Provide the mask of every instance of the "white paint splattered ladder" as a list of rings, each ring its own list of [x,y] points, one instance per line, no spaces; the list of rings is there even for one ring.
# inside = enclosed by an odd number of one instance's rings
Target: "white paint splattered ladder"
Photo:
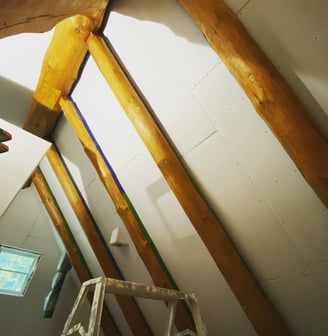
[[[124,295],[147,298],[157,300],[162,300],[167,302],[169,310],[167,326],[163,336],[185,336],[189,335],[194,336],[206,336],[207,332],[206,327],[201,317],[199,307],[194,293],[184,293],[179,291],[152,286],[131,282],[102,277],[90,280],[83,283],[72,310],[65,324],[62,336],[66,336],[71,335],[76,332],[83,336],[99,336],[101,316],[105,293]],[[174,334],[174,323],[177,304],[178,300],[185,300],[190,308],[195,325],[197,334],[189,329]],[[83,305],[90,290],[94,290],[94,294],[87,331],[86,332],[81,322],[75,323],[78,314]]]

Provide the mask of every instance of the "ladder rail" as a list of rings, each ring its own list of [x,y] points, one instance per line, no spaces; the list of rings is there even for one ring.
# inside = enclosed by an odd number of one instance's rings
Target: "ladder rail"
[[[105,294],[116,294],[165,301],[168,307],[168,311],[167,324],[164,332],[164,336],[180,336],[184,335],[201,336],[207,336],[207,330],[200,313],[200,309],[197,301],[195,293],[184,293],[180,291],[132,282],[103,277],[100,277],[83,282],[80,291],[66,322],[61,336],[68,336],[77,332],[82,336],[98,336],[100,331],[100,324]],[[190,309],[195,325],[196,333],[188,329],[175,333],[175,327],[174,323],[177,305],[178,300],[185,300]],[[94,290],[94,292],[87,332],[85,330],[81,322],[75,323],[77,316],[81,309],[90,290]]]

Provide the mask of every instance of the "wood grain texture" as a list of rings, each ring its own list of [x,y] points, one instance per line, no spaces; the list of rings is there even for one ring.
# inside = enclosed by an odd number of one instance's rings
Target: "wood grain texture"
[[[80,15],[69,18],[59,23],[56,27],[50,44],[44,57],[37,86],[33,96],[33,101],[24,124],[24,128],[32,133],[41,137],[49,138],[55,126],[60,113],[59,100],[61,96],[69,93],[75,80],[77,79],[79,70],[87,51],[86,42],[90,32],[96,28],[96,23],[93,19]],[[98,13],[99,16],[104,13]]]
[[[0,38],[17,34],[30,32],[34,33],[38,32],[39,33],[47,31],[54,27],[58,23],[68,17],[76,15],[84,15],[93,18],[98,21],[96,25],[100,25],[100,18],[94,14],[98,11],[104,11],[108,4],[109,0],[59,0],[55,1],[49,0],[23,0],[13,0],[9,1],[5,0],[0,0]]]
[[[87,41],[89,50],[104,77],[146,146],[181,205],[196,230],[210,253],[255,329],[259,335],[273,336],[280,335],[289,335],[289,332],[271,304],[261,290],[229,238],[224,231],[221,224],[194,185],[177,156],[152,117],[103,39],[99,36],[91,34]]]
[[[261,50],[239,21],[236,16],[222,0],[180,0],[180,2],[202,31],[210,44],[242,87],[258,113],[268,125],[301,172],[304,177],[324,204],[328,207],[328,142],[312,123],[304,106],[279,72]]]
[[[102,156],[99,152],[94,142],[90,136],[72,102],[65,98],[61,98],[60,103],[61,107],[66,117],[80,141],[86,153],[96,170],[100,179],[104,185],[114,204],[117,212],[122,220],[133,242],[140,257],[148,271],[155,285],[159,287],[175,289],[175,287],[162,264],[162,260],[159,260],[149,242],[146,238],[139,225],[125,198],[124,198]],[[183,305],[179,301],[176,319],[176,324],[179,330],[190,329],[194,330],[194,325],[189,313]]]
[[[65,224],[64,219],[50,190],[40,170],[36,169],[32,175],[32,181],[48,214],[51,219],[55,229],[61,239],[76,273],[81,283],[90,279],[92,275],[80,253],[79,249],[70,231]],[[119,336],[120,333],[106,305],[104,307],[102,314],[101,326],[106,336],[107,335],[112,335]],[[92,302],[92,298],[88,296],[90,303]]]
[[[54,147],[51,147],[47,154],[47,157],[62,188],[88,240],[98,261],[101,266],[106,277],[123,280],[119,271],[113,259],[109,254],[108,249],[96,228],[90,214],[69,175],[58,153]],[[152,335],[148,325],[135,301],[131,297],[123,296],[116,296],[119,305],[134,335]]]

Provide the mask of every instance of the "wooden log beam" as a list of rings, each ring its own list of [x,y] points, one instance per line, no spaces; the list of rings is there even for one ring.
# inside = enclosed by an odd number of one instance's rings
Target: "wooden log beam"
[[[59,155],[54,147],[52,146],[47,153],[47,158],[50,163],[59,182],[81,226],[106,277],[109,277],[123,280],[121,274],[112,258],[104,241],[96,229],[92,218],[81,197],[69,175]],[[135,301],[131,297],[123,296],[116,296],[117,301],[134,335],[143,335],[147,336],[152,334],[147,323]]]
[[[138,222],[127,201],[122,194],[110,170],[101,154],[98,150],[94,141],[91,137],[73,103],[65,97],[60,100],[61,108],[74,131],[78,137],[86,153],[96,170],[98,175],[115,205],[116,210],[126,227],[139,255],[153,280],[156,286],[173,289],[177,289],[173,280],[168,273],[163,261],[155,247],[145,236]],[[191,329],[195,330],[193,322],[189,313],[183,305],[179,301],[176,317],[176,324],[179,330]]]
[[[0,38],[21,33],[33,32],[44,32],[49,30],[55,26],[58,23],[68,17],[76,15],[83,15],[94,18],[96,20],[100,19],[94,13],[98,11],[104,11],[108,4],[109,0],[76,0],[72,1],[60,0],[55,1],[49,0],[23,0],[13,0],[9,1],[5,0],[0,0]]]
[[[289,335],[288,330],[270,303],[260,289],[245,264],[214,214],[194,185],[169,143],[166,139],[130,82],[117,61],[102,38],[96,35],[91,34],[87,41],[89,50],[104,77],[146,146],[193,225],[209,251],[226,280],[258,334],[267,336],[284,335]]]
[[[49,138],[55,126],[60,113],[59,100],[61,96],[69,93],[75,80],[77,79],[79,70],[87,51],[86,42],[90,32],[98,27],[98,20],[80,15],[69,18],[59,23],[56,27],[50,44],[44,57],[41,69],[39,80],[35,91],[33,95],[33,101],[24,124],[24,128],[34,134],[44,138]],[[97,12],[97,17],[102,18],[103,12]]]
[[[69,228],[66,223],[64,218],[53,195],[50,190],[48,185],[39,168],[32,174],[32,181],[48,214],[51,219],[56,230],[63,243],[63,244],[78,277],[81,283],[85,282],[93,277]],[[119,336],[120,333],[106,305],[104,305],[102,316],[101,325],[105,335],[112,335]],[[93,300],[89,297],[90,304]]]
[[[212,48],[213,48],[242,87],[259,114],[271,129],[286,151],[295,163],[304,177],[325,205],[328,207],[328,142],[313,125],[304,106],[275,67],[265,55],[223,0],[181,0],[179,1],[203,32]]]

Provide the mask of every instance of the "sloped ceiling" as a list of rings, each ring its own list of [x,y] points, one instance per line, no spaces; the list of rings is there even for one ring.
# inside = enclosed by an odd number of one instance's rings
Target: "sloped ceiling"
[[[269,298],[293,334],[298,335],[323,335],[327,333],[328,289],[327,210],[307,183],[267,126],[258,116],[246,96],[190,18],[175,1],[139,1],[128,0],[113,2],[107,25],[104,32],[156,117],[174,145],[194,180],[221,221],[262,289]],[[186,291],[195,291],[199,299],[203,316],[211,335],[216,335],[218,330],[224,335],[255,335],[255,331],[156,165],[90,57],[72,96],[119,181],[180,289]],[[245,1],[233,1],[229,4],[291,84],[313,114],[313,118],[326,133],[327,108],[325,90],[327,45],[324,41],[327,31],[324,24],[323,9],[327,5],[322,1],[287,4],[282,1],[274,1],[264,7],[258,0]],[[130,236],[116,211],[115,207],[67,120],[62,116],[53,135],[53,139],[104,239],[108,243],[112,230],[119,227],[129,244],[128,248],[108,247],[125,279],[145,283],[153,283],[135,248]],[[47,159],[41,162],[41,168],[94,276],[102,275],[101,261],[97,260],[74,212]],[[142,301],[137,301],[153,332],[160,335],[164,322],[165,306]],[[122,334],[131,335],[132,331],[115,300],[109,297],[106,302]],[[299,29],[306,26],[307,30],[300,36]]]

